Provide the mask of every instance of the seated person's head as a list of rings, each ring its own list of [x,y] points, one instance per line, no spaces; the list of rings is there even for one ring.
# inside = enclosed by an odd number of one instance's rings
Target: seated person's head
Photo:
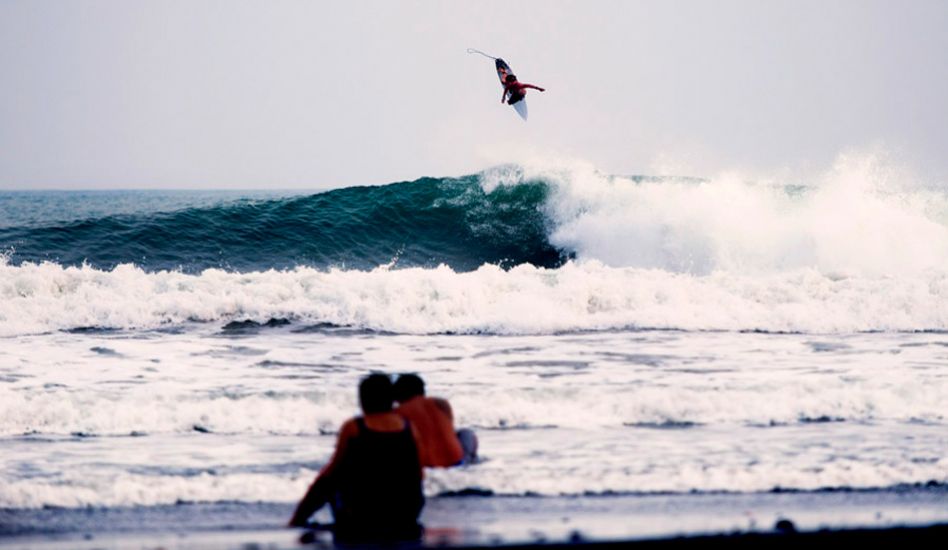
[[[360,382],[359,391],[360,404],[364,414],[387,412],[391,411],[393,407],[393,386],[389,377],[383,374],[375,373],[366,377]]]
[[[418,375],[410,373],[400,375],[397,379],[394,385],[394,392],[395,400],[401,403],[417,396],[423,396],[425,393],[424,382]]]

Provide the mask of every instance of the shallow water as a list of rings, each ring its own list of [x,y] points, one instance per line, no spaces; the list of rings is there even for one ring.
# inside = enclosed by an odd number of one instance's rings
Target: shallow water
[[[2,352],[3,484],[0,507],[117,506],[229,501],[293,502],[332,452],[336,428],[357,411],[355,385],[366,372],[418,372],[428,381],[429,393],[450,399],[459,424],[479,432],[483,462],[468,467],[430,471],[425,481],[428,496],[476,488],[497,495],[561,495],[883,488],[907,484],[942,483],[948,478],[948,404],[948,334],[785,335],[719,332],[631,331],[533,336],[394,335],[284,326],[243,330],[238,334],[202,325],[178,333],[114,331],[46,334],[7,339]]]

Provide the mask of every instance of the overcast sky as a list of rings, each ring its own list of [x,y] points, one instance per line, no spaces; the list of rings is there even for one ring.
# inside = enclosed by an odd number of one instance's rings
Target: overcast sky
[[[883,147],[930,179],[948,176],[948,1],[556,1],[191,1],[4,0],[0,2],[0,189],[183,188],[322,188],[471,173],[527,154],[582,159],[609,173],[634,174],[674,171],[702,177],[727,168],[761,172],[826,167],[841,151]],[[530,117],[526,124],[500,102],[501,91],[491,60],[465,53],[470,46],[506,59],[521,79],[547,88],[547,93],[529,92]]]

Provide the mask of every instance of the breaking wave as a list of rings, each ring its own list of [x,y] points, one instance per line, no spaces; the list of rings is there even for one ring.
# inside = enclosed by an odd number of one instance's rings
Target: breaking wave
[[[375,187],[355,187],[306,196],[248,200],[161,212],[140,212],[55,223],[33,223],[0,229],[0,282],[0,336],[82,328],[145,329],[190,322],[320,323],[402,333],[475,333],[526,334],[622,328],[812,332],[948,330],[948,193],[898,178],[873,158],[843,156],[832,170],[809,185],[765,184],[727,175],[707,180],[608,176],[583,163],[503,166],[460,178],[430,178]]]

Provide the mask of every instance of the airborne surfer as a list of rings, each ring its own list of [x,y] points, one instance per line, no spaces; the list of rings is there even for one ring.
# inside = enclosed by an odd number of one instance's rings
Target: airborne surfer
[[[526,90],[532,88],[544,93],[544,88],[532,84],[520,83],[510,67],[503,59],[491,56],[479,50],[469,48],[467,53],[476,53],[495,61],[495,67],[501,84],[503,88],[501,103],[506,103],[512,106],[523,119],[527,121],[527,108],[525,98]]]
[[[501,102],[503,104],[506,98],[507,104],[512,105],[525,98],[526,89],[531,88],[542,92],[546,89],[530,84],[519,82],[514,74],[508,74],[505,76],[504,87]]]

